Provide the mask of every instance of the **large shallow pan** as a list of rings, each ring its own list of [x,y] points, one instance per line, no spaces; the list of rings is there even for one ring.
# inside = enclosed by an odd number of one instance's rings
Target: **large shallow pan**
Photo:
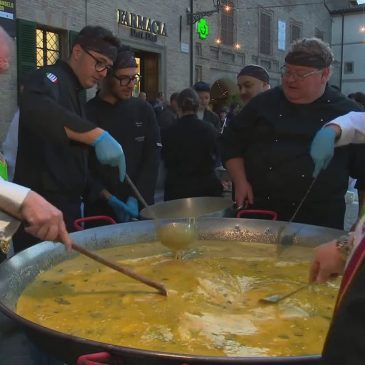
[[[319,363],[319,355],[281,358],[276,357],[258,358],[249,358],[237,357],[233,358],[183,355],[157,352],[128,348],[93,341],[69,335],[45,328],[18,316],[15,311],[18,298],[24,289],[34,278],[38,273],[51,267],[75,255],[66,253],[62,245],[49,242],[43,242],[23,251],[0,265],[0,310],[15,321],[24,326],[33,339],[48,352],[70,364],[74,364],[77,357],[83,354],[101,351],[107,351],[114,355],[126,365],[148,365],[167,364],[171,365],[192,364],[210,365],[225,364],[244,364],[248,365],[281,364],[292,364],[311,365]],[[246,219],[203,218],[198,220],[198,232],[201,239],[208,239],[232,241],[238,241],[274,243],[277,237],[278,230],[284,222]],[[155,227],[152,221],[137,222],[100,227],[72,234],[75,242],[90,249],[98,249],[126,244],[151,241],[155,240]],[[342,231],[320,227],[293,223],[289,229],[298,233],[294,244],[313,246],[341,235]]]

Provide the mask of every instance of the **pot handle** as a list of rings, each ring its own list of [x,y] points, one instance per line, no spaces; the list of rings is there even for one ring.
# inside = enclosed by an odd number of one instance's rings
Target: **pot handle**
[[[78,358],[76,365],[103,365],[108,364],[119,365],[123,365],[123,361],[118,358],[117,359],[111,356],[109,353],[105,352],[98,352],[100,353],[89,354],[83,355]]]
[[[96,221],[106,221],[111,224],[116,224],[116,221],[112,218],[113,217],[100,215],[101,216],[92,216],[81,218],[74,220],[73,225],[74,223],[74,228],[78,231],[84,230],[84,228],[81,224],[85,222]]]
[[[253,214],[260,215],[266,215],[270,216],[273,221],[277,220],[278,216],[277,212],[269,210],[248,209],[247,209],[240,209],[236,214],[236,218],[240,218],[245,215]]]

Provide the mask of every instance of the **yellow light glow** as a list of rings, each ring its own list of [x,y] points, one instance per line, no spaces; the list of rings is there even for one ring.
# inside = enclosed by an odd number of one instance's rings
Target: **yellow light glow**
[[[360,32],[364,33],[365,31],[365,25],[362,25],[359,30]]]
[[[242,46],[238,43],[236,43],[234,47],[237,49],[240,49],[241,47]]]
[[[215,42],[218,44],[221,44],[221,41],[218,37]]]
[[[231,7],[229,5],[225,5],[224,8],[225,11],[227,12],[231,11]]]

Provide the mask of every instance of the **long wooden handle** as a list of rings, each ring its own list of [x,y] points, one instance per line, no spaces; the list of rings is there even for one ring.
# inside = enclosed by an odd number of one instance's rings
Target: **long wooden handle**
[[[159,291],[162,295],[167,296],[167,291],[165,287],[161,284],[150,279],[142,275],[136,273],[130,269],[124,266],[125,265],[116,264],[106,259],[75,243],[73,243],[72,248],[76,251],[98,262],[111,268],[128,276],[149,286],[153,287]]]

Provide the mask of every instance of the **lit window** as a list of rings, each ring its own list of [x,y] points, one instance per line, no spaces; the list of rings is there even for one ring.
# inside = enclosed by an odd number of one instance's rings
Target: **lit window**
[[[51,65],[55,63],[60,57],[60,35],[54,32],[41,29],[36,29],[36,46],[37,68],[47,65]]]

